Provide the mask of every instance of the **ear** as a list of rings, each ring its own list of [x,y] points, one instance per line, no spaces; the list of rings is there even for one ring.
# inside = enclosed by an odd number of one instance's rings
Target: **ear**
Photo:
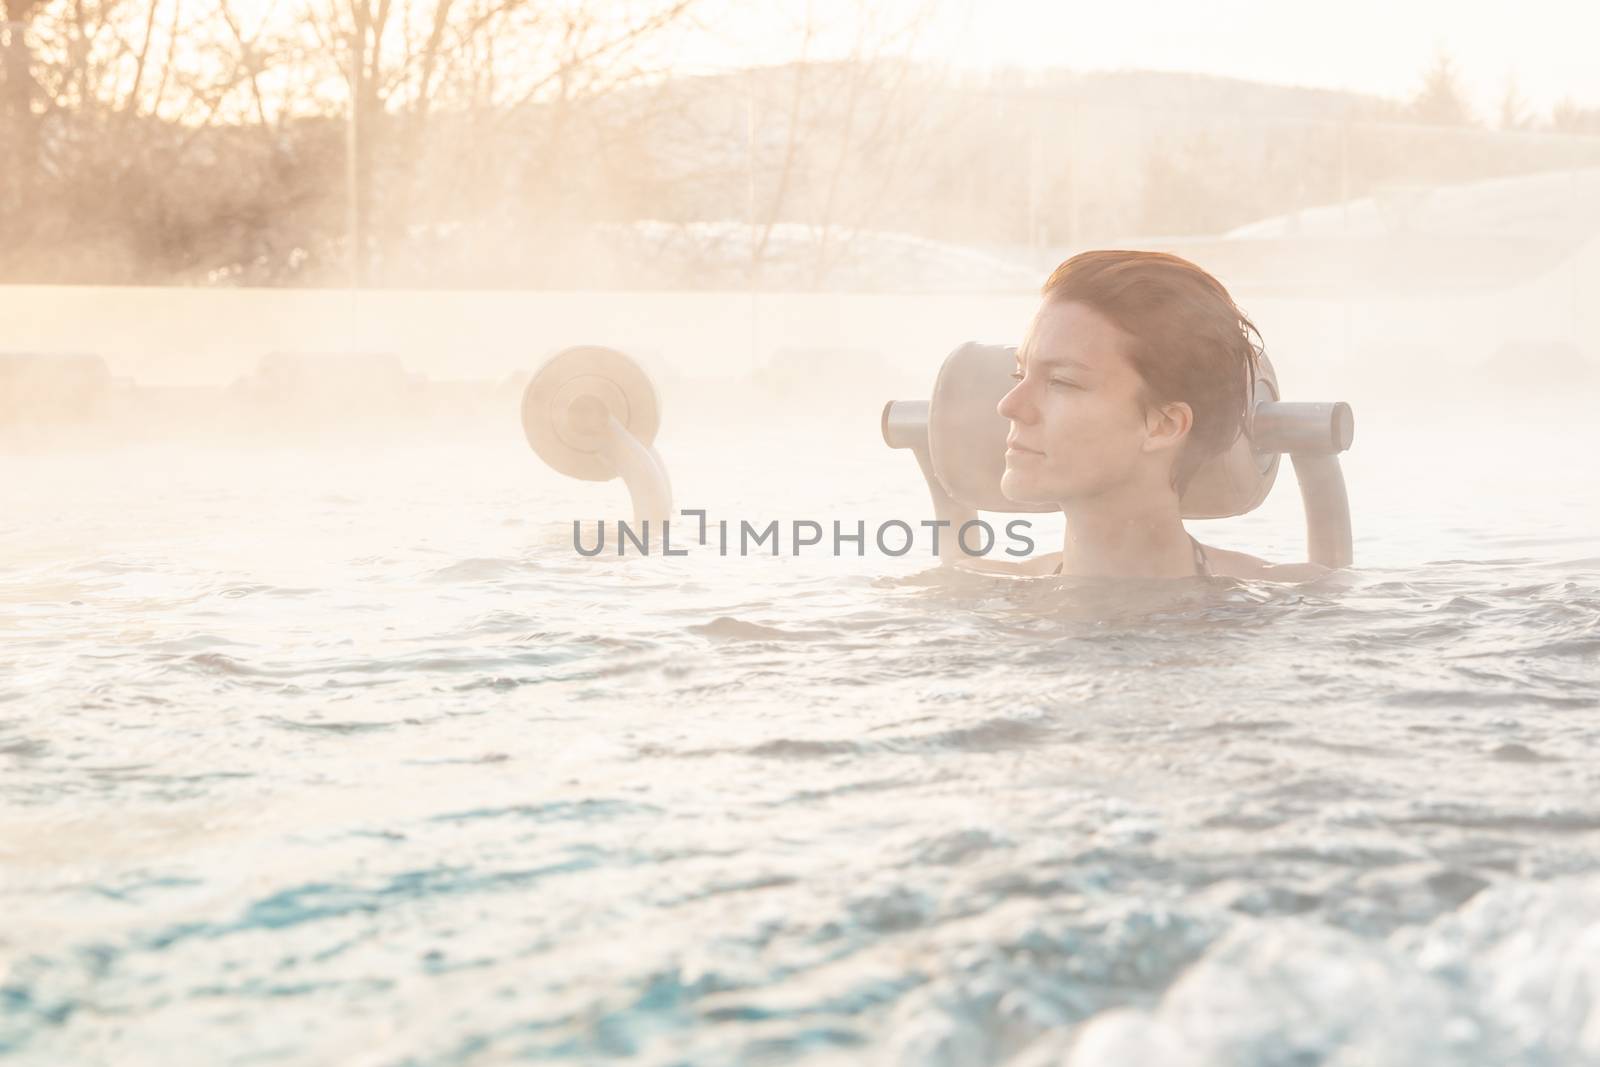
[[[1142,446],[1143,451],[1154,452],[1177,447],[1185,440],[1193,422],[1192,408],[1184,401],[1173,401],[1160,406],[1147,408],[1145,416],[1146,438]]]

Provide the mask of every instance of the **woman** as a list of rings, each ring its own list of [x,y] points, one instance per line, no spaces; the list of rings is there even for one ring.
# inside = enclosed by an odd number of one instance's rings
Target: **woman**
[[[1323,575],[1328,569],[1312,563],[1273,565],[1251,555],[1200,545],[1183,528],[1179,499],[1191,476],[1206,460],[1228,449],[1242,431],[1249,386],[1260,350],[1258,332],[1217,280],[1193,263],[1166,253],[1094,250],[1061,263],[1044,286],[1042,302],[1017,353],[1016,383],[997,407],[1011,423],[1002,492],[1017,502],[1058,503],[1067,517],[1063,549],[1020,564],[1023,573],[1108,577],[1175,577],[1203,575],[1294,581]]]

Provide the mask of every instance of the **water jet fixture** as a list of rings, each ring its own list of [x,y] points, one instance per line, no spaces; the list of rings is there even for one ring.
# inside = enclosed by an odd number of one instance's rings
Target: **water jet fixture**
[[[523,393],[521,412],[524,434],[535,453],[555,471],[582,480],[605,481],[621,476],[630,496],[636,521],[668,519],[672,509],[672,492],[665,465],[653,445],[659,426],[659,400],[648,374],[632,359],[616,349],[587,345],[566,348],[548,359],[533,376]]]

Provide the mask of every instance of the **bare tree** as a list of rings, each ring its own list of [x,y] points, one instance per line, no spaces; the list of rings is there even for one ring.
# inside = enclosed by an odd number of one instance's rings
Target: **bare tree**
[[[1441,125],[1472,125],[1474,120],[1460,83],[1460,78],[1453,59],[1442,51],[1436,55],[1432,65],[1424,75],[1423,87],[1412,102],[1411,111],[1415,118],[1425,123]]]
[[[497,152],[501,142],[532,113],[544,117],[554,156],[576,108],[638,76],[633,51],[685,15],[694,0],[656,0],[601,9],[574,1],[535,4],[525,0],[309,0],[304,19],[315,46],[323,84],[341,84],[356,146],[349,159],[350,229],[357,263],[365,263],[369,234],[389,258],[402,257],[410,236],[430,223],[458,222],[474,213],[475,201],[496,201]]]
[[[19,225],[27,214],[33,175],[36,164],[38,138],[37,121],[33,109],[39,90],[33,74],[33,60],[27,38],[31,18],[42,0],[0,0],[0,99],[0,150],[12,161],[0,175],[0,224]]]
[[[1600,108],[1583,108],[1569,97],[1565,97],[1555,105],[1552,111],[1550,125],[1553,130],[1560,133],[1592,135],[1600,135]]]
[[[184,155],[222,110],[237,80],[236,64],[216,64],[206,45],[206,18],[196,15],[185,28],[192,51],[187,68],[177,62],[181,0],[35,0],[11,0],[8,15],[27,15],[8,22],[6,134],[27,172],[14,181],[28,207],[13,193],[8,229],[23,231],[7,248],[18,258],[41,263],[47,276],[88,255],[111,277],[133,271],[148,239],[157,238],[166,220],[148,209],[165,195],[154,186],[159,174],[183,175]]]
[[[1507,131],[1516,131],[1530,129],[1533,121],[1527,111],[1526,103],[1518,90],[1515,77],[1510,77],[1507,82],[1500,106],[1498,128]]]
[[[681,215],[659,240],[699,282],[720,277],[722,284],[763,285],[781,277],[781,284],[815,288],[861,249],[861,238],[895,195],[907,164],[916,158],[926,138],[926,82],[931,68],[913,60],[914,46],[931,19],[933,4],[923,3],[895,19],[863,0],[848,7],[848,18],[830,27],[843,49],[826,44],[809,8],[779,34],[793,43],[793,59],[781,65],[726,72],[670,89],[682,100],[676,114],[649,134],[666,179],[659,198],[677,205]],[[672,143],[687,140],[700,149],[676,152]],[[729,227],[743,223],[744,236],[735,238]],[[743,260],[742,277],[731,274]]]

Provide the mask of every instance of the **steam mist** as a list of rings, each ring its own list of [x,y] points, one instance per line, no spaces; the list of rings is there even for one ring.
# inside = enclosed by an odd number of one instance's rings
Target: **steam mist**
[[[1509,87],[1498,115],[1479,116],[1448,57],[1420,58],[1416,94],[1409,100],[1177,73],[974,69],[928,58],[923,44],[941,20],[932,8],[899,9],[893,18],[835,4],[831,23],[779,18],[770,29],[798,58],[782,65],[715,71],[688,62],[724,13],[678,2],[589,8],[311,5],[302,12],[111,1],[87,13],[67,5],[10,0],[0,94],[7,164],[0,208],[0,313],[6,325],[0,381],[8,431],[89,412],[96,435],[118,420],[178,431],[194,423],[170,389],[227,387],[230,404],[277,375],[276,403],[309,404],[299,423],[345,410],[429,411],[475,423],[541,357],[570,343],[605,342],[634,353],[664,382],[709,381],[752,404],[800,405],[859,391],[922,390],[939,357],[963,339],[1015,341],[1037,286],[1053,265],[1083,247],[1128,246],[1174,250],[1216,273],[1261,325],[1287,386],[1382,403],[1398,388],[1463,393],[1469,402],[1594,388],[1600,321],[1589,299],[1600,274],[1600,113],[1567,100],[1540,116]],[[22,354],[97,356],[105,367],[22,359]]]

